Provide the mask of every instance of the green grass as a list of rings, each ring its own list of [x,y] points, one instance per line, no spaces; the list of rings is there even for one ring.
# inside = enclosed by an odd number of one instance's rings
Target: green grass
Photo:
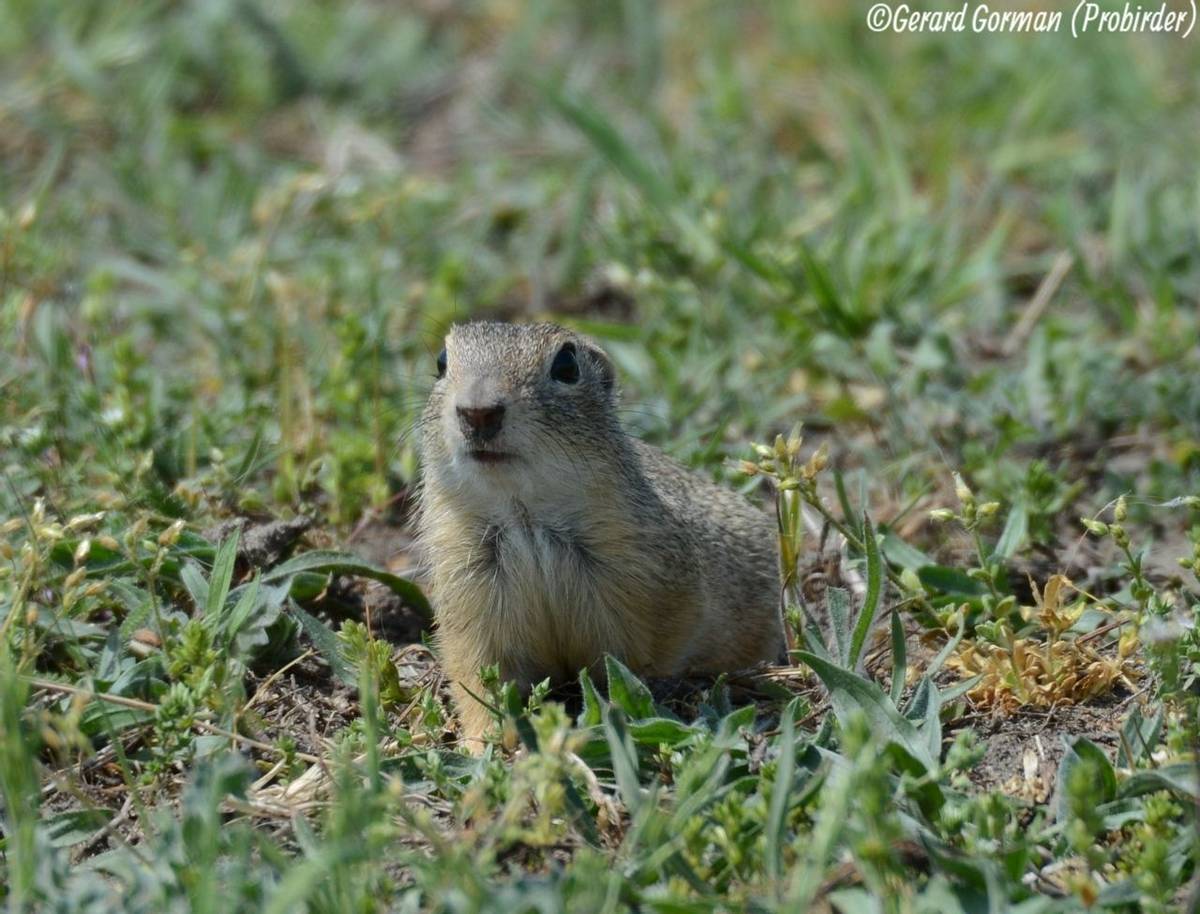
[[[1194,41],[1152,36],[872,35],[853,4],[514,3],[0,2],[0,897],[12,910],[381,911],[723,910],[960,911],[1177,910],[1195,904],[1200,584],[1200,77]],[[447,324],[476,315],[557,318],[595,335],[614,356],[628,427],[698,469],[765,496],[735,468],[746,457],[824,512],[850,542],[825,591],[803,557],[790,608],[805,653],[772,683],[710,682],[674,704],[617,668],[569,714],[555,695],[522,701],[497,685],[507,738],[481,761],[459,753],[431,654],[384,640],[389,622],[329,575],[373,576],[396,592],[388,611],[419,626],[421,601],[403,574],[408,496],[420,473],[412,430]],[[225,520],[312,517],[292,563],[235,554],[200,536]],[[756,456],[751,447],[799,424],[806,430],[800,454]],[[886,628],[869,636],[850,585],[869,579]],[[1126,677],[1066,682],[1079,657]],[[820,445],[830,465],[805,478],[802,468]],[[1078,587],[1038,602],[1057,573]],[[798,606],[834,624],[822,637]],[[974,656],[986,680],[960,678]]]

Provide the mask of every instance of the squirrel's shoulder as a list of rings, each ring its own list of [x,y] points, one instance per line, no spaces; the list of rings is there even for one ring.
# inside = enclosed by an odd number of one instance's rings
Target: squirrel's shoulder
[[[639,473],[656,499],[684,522],[692,523],[702,521],[719,526],[769,528],[773,523],[768,514],[740,494],[725,486],[719,484],[704,473],[691,470],[656,447],[639,439],[630,438],[631,452]]]

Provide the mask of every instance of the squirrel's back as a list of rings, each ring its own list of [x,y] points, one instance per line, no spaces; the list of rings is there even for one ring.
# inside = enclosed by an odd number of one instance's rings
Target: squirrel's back
[[[661,522],[672,527],[692,550],[698,584],[701,588],[700,604],[705,610],[704,624],[713,638],[699,640],[686,662],[687,670],[719,671],[752,665],[760,660],[778,660],[784,647],[779,615],[779,581],[775,519],[739,495],[684,467],[653,446],[635,439],[631,440],[641,466],[641,475],[654,495],[653,501],[667,508]]]

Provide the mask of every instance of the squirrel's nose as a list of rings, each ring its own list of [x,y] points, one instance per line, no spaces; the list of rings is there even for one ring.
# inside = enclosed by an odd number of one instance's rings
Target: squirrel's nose
[[[456,407],[456,411],[459,417],[460,424],[465,435],[484,442],[493,440],[501,429],[505,408],[503,404],[495,405],[479,408]]]

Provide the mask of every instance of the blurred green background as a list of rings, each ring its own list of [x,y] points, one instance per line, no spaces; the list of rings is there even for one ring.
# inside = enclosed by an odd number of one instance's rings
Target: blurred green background
[[[84,503],[109,490],[176,515],[214,505],[246,509],[314,506],[336,524],[389,504],[418,473],[410,430],[447,323],[473,316],[556,317],[595,334],[615,353],[630,426],[689,462],[723,472],[721,459],[800,420],[833,439],[838,462],[864,468],[875,500],[906,502],[961,470],[1001,499],[1079,497],[1101,504],[1109,489],[1171,494],[1196,483],[1200,457],[1200,384],[1196,309],[1200,278],[1200,73],[1195,41],[1157,36],[871,34],[862,4],[583,2],[26,2],[6,0],[0,6],[0,439],[7,479],[1,499],[40,493]],[[1020,324],[1046,277],[1050,297]]]
[[[807,898],[840,911],[989,911],[1180,910],[1195,870],[1195,709],[1200,667],[1200,228],[1200,37],[870,33],[864,3],[810,2],[175,0],[0,0],[0,897],[18,911],[40,901],[59,910],[382,910],[797,910]],[[545,750],[471,760],[457,751],[433,653],[392,643],[369,612],[326,627],[340,593],[326,573],[364,570],[319,548],[338,544],[406,571],[408,497],[420,476],[413,432],[448,324],[475,316],[558,319],[597,336],[618,364],[628,427],[695,467],[751,489],[728,462],[803,421],[806,446],[829,445],[822,495],[853,528],[868,508],[890,566],[891,651],[871,649],[871,683],[834,668],[876,716],[834,718],[808,667],[776,669],[773,691],[732,700],[723,680],[696,699],[692,722],[663,720],[647,689],[623,680],[576,722],[552,701],[523,716]],[[309,515],[306,591],[294,563],[220,550],[198,535],[223,519]],[[1014,716],[1005,720],[962,699],[965,655],[986,663]],[[895,735],[919,733],[930,769],[900,766]],[[1070,607],[1043,605],[1058,572],[1088,592]],[[969,506],[972,520],[932,524],[928,510]],[[1017,659],[1046,658],[1051,689]],[[976,495],[955,497],[955,470]]]

